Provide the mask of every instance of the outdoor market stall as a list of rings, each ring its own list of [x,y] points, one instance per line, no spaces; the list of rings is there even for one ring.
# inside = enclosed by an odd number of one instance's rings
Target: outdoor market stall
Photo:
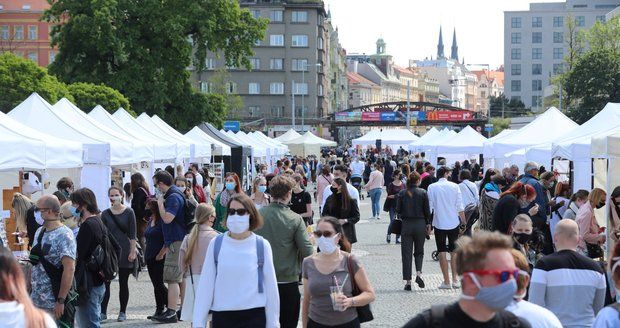
[[[324,139],[316,136],[309,131],[298,138],[285,142],[285,143],[289,148],[292,155],[305,157],[309,155],[313,155],[320,156],[321,151],[321,147],[333,147],[337,145],[336,142]]]

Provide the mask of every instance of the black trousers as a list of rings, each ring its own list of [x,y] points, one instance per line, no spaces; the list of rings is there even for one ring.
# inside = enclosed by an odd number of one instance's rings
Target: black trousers
[[[402,266],[403,280],[412,280],[412,253],[415,263],[416,271],[422,271],[424,252],[424,244],[426,240],[426,223],[424,219],[418,218],[411,219],[403,218],[401,234],[401,252]]]
[[[359,318],[357,318],[350,322],[344,324],[338,325],[329,326],[320,324],[316,322],[309,318],[308,321],[308,328],[360,328],[360,323],[358,319]]]
[[[119,278],[119,290],[120,312],[125,314],[129,298],[129,294],[128,279],[134,269],[123,268],[119,268],[118,276]],[[104,297],[101,304],[101,314],[107,314],[107,309],[110,297],[110,288],[111,282],[105,282],[105,290]]]
[[[266,318],[265,307],[235,311],[212,311],[212,328],[264,328],[266,325]]]
[[[300,311],[300,301],[299,282],[293,282],[291,283],[286,283],[278,284],[278,288],[280,300],[280,317],[279,317],[281,328],[296,328],[298,323]]]
[[[146,262],[149,276],[154,289],[154,293],[157,311],[163,311],[167,304],[167,299],[168,291],[164,283],[163,277],[164,265],[165,259],[158,261],[154,259],[147,259]]]

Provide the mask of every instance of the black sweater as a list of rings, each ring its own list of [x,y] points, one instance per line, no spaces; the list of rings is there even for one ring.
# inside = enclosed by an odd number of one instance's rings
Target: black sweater
[[[341,203],[340,198],[334,196],[340,196],[340,194],[332,194],[327,198],[326,203],[323,209],[322,216],[331,216],[338,219],[344,219],[348,221],[342,225],[342,227],[344,233],[351,244],[355,243],[357,241],[356,236],[355,224],[360,220],[360,214],[358,205],[356,199],[351,199],[350,202],[348,211],[344,210]]]
[[[420,219],[424,219],[427,225],[431,223],[431,218],[429,201],[427,193],[424,189],[417,187],[406,189],[399,192],[396,198],[396,212],[401,216],[403,220]]]
[[[513,220],[518,214],[522,213],[519,201],[513,195],[509,194],[500,198],[493,212],[493,220],[494,230],[500,232],[507,235]]]
[[[76,268],[84,269],[93,252],[98,245],[103,243],[104,233],[104,224],[98,216],[94,216],[85,220],[80,226],[79,232],[76,239],[77,243],[77,255]],[[101,286],[104,282],[101,276],[97,273],[89,272],[93,279],[93,286]],[[76,279],[80,278],[76,269]]]

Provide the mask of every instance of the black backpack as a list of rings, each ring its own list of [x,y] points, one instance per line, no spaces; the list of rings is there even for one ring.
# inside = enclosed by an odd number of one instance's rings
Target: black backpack
[[[426,322],[427,327],[440,328],[444,327],[444,323],[446,308],[450,305],[446,304],[438,304],[436,305],[432,305],[430,311],[425,312],[424,318]],[[503,310],[498,313],[499,314],[504,327],[519,328],[531,328],[531,325],[526,321],[518,317],[512,313],[508,311]]]
[[[89,271],[97,273],[106,281],[110,281],[116,278],[119,272],[118,259],[120,256],[120,246],[101,221],[100,223],[103,233],[103,241],[98,245],[92,253],[86,266]]]

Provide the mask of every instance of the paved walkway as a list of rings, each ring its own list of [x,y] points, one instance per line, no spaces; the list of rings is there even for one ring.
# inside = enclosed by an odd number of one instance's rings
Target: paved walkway
[[[370,201],[368,197],[361,202],[360,209],[362,220],[356,225],[359,242],[354,245],[353,253],[361,258],[377,296],[376,301],[371,305],[376,320],[361,326],[366,327],[400,327],[419,312],[432,304],[452,302],[457,299],[459,291],[447,291],[437,289],[442,280],[438,262],[433,261],[430,256],[435,249],[435,245],[433,237],[426,242],[423,275],[426,285],[426,289],[420,289],[414,284],[412,292],[403,291],[404,282],[402,281],[400,247],[394,244],[394,236],[391,244],[386,244],[385,238],[389,217],[386,212],[382,212],[380,220],[367,220],[371,215]],[[113,289],[108,312],[109,319],[104,323],[103,327],[143,327],[155,325],[145,318],[154,312],[153,292],[147,273],[143,272],[138,280],[130,278],[130,298],[127,313],[128,320],[122,324],[115,321],[118,311],[118,283],[111,284]],[[191,323],[181,322],[177,324],[163,325],[156,325],[162,327],[189,327]]]

